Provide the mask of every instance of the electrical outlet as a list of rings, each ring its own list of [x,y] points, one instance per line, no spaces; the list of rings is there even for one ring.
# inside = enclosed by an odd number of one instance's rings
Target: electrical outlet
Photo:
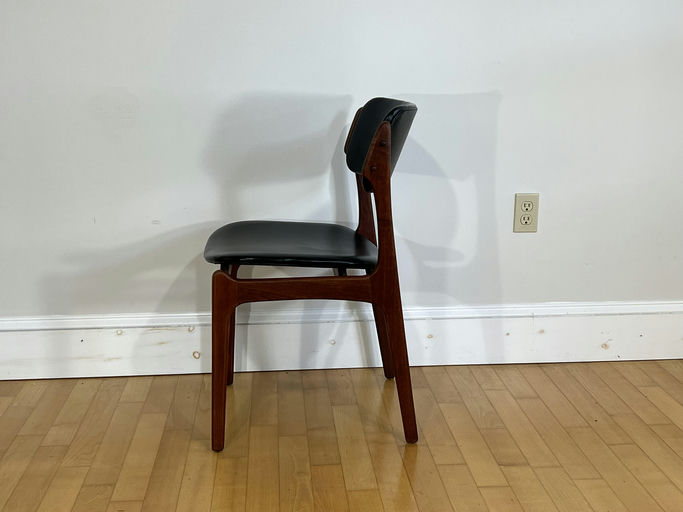
[[[539,193],[516,193],[515,198],[514,217],[513,232],[537,232],[538,223],[539,201]]]

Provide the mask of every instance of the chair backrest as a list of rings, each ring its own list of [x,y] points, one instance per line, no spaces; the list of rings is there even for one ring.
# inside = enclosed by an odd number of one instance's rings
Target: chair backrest
[[[370,100],[357,112],[345,144],[346,162],[350,170],[358,174],[363,174],[363,166],[373,138],[380,125],[385,121],[389,122],[391,129],[391,170],[392,174],[399,157],[417,110],[416,105],[407,101],[378,97]]]

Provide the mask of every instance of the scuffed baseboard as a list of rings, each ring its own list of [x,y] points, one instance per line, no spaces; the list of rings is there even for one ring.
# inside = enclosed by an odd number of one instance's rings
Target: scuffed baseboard
[[[683,302],[634,303],[564,303],[442,308],[408,308],[404,313],[411,365],[514,363],[682,358],[683,354]],[[195,373],[211,372],[211,342],[210,313],[194,314],[155,314],[21,318],[0,318],[0,379],[19,379]],[[379,366],[381,362],[370,307],[347,306],[323,309],[251,309],[242,307],[238,312],[236,352],[236,371],[245,371]]]

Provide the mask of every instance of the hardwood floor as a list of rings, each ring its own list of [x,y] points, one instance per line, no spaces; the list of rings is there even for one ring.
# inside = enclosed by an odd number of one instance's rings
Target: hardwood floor
[[[393,511],[656,511],[679,512],[683,510],[683,360],[667,361],[533,365],[423,367],[412,369],[420,439],[416,445],[405,445],[394,382],[385,380],[381,369],[367,369],[235,374],[235,382],[228,390],[226,449],[218,455],[210,450],[210,375],[0,382],[0,509],[10,511],[85,511],[89,512],[250,510]]]

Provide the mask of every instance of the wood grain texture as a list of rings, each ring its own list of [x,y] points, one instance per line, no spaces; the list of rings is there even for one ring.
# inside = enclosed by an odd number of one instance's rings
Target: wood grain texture
[[[333,407],[334,420],[337,436],[340,456],[347,490],[375,489],[377,485],[357,405],[342,405]]]
[[[341,465],[323,465],[312,467],[311,475],[314,500],[314,510],[318,511],[341,512],[349,512],[349,508],[346,489],[345,489],[343,473]]]
[[[184,467],[182,481],[180,486],[177,507],[177,512],[209,512],[211,508],[213,486],[218,457],[215,453],[208,449],[208,441],[191,440],[187,457]]]
[[[405,444],[398,398],[393,382],[385,380],[383,368],[327,371],[236,373],[233,385],[226,388],[226,447],[221,453],[210,450],[211,376],[199,375],[28,382],[0,386],[3,410],[0,420],[0,508],[4,510],[71,510],[78,512],[165,510],[193,511],[297,510],[346,511],[549,511],[678,512],[683,509],[683,443],[680,363],[664,361],[655,363],[595,363],[576,365],[514,365],[510,367],[436,367],[412,369],[421,440],[415,445]]]
[[[416,501],[421,512],[436,512],[448,510],[450,506],[450,501],[439,475],[438,470],[428,447],[423,445],[413,445],[407,444],[402,448],[403,454],[403,464],[411,483]]]
[[[372,435],[368,442],[373,467],[376,477],[384,509],[388,512],[395,511],[414,511],[418,510],[411,484],[403,464],[399,450],[391,434]]]
[[[310,461],[306,436],[300,436],[280,436],[279,441],[280,510],[313,511],[313,498],[311,480]]]
[[[551,365],[544,368],[546,373],[570,401],[588,424],[590,424],[607,444],[618,444],[631,442],[626,434],[614,421],[612,417],[608,414],[585,388],[575,379],[570,375],[565,366],[561,365]]]
[[[247,490],[246,510],[256,512],[266,510],[277,510],[279,506],[279,490],[278,443],[277,426],[265,425],[261,426],[252,426],[250,430],[250,437],[248,461]]]
[[[78,428],[73,440],[69,445],[69,449],[62,464],[69,466],[79,466],[90,465],[95,457],[101,441],[109,425],[124,387],[127,379],[114,378],[105,380],[100,387]]]
[[[510,487],[486,487],[481,489],[481,492],[485,500],[490,511],[495,512],[524,512],[518,500]]]
[[[546,491],[530,466],[511,466],[509,467],[504,467],[503,471],[511,487],[525,512],[548,512],[557,511],[557,509]]]
[[[18,436],[14,440],[0,460],[0,509],[2,509],[12,493],[32,460],[34,455],[39,447],[41,440],[41,436]]]
[[[71,511],[84,481],[86,475],[88,471],[88,467],[60,467],[51,482],[38,509],[38,512],[66,512]]]
[[[222,457],[219,454],[213,484],[213,492],[211,510],[222,511],[244,511],[246,508],[246,500],[248,461],[248,457]]]
[[[4,510],[17,511],[31,511],[37,509],[51,481],[59,467],[59,463],[63,457],[67,448],[62,446],[50,446],[38,448],[6,503]]]
[[[163,427],[166,420],[166,415],[162,413],[143,413],[138,424],[125,458],[112,497],[113,501],[136,501],[144,499],[148,484],[163,432]]]
[[[179,489],[181,484],[191,436],[190,430],[168,429],[163,432],[144,498],[142,511],[174,510],[177,505]]]
[[[574,482],[562,468],[536,468],[535,472],[557,508],[561,512],[571,512],[592,511],[590,506]]]
[[[462,404],[449,404],[440,404],[446,420],[469,468],[478,486],[503,486],[507,484],[498,464],[494,458],[481,433],[465,408]]]
[[[683,495],[660,470],[642,450],[639,446],[632,444],[630,445],[616,445],[612,447],[612,451],[617,455],[622,462],[636,478],[655,499],[662,508],[667,511],[672,511],[680,509],[683,502]]]
[[[469,367],[460,367],[452,366],[447,368],[447,372],[450,378],[455,385],[461,397],[463,402],[475,423],[478,428],[501,428],[504,426],[500,418],[489,401],[484,391],[479,385]]]
[[[454,510],[459,511],[484,512],[489,510],[467,466],[465,465],[442,465],[438,467],[441,478],[451,503]]]
[[[115,410],[86,478],[86,485],[92,485],[115,484],[118,478],[126,454],[137,425],[142,407],[141,403],[125,403],[119,403]]]
[[[558,466],[558,461],[538,433],[533,427],[517,402],[507,390],[488,390],[487,395],[513,438],[528,461],[530,465],[537,467],[542,466]]]
[[[56,445],[69,445],[73,439],[83,418],[88,410],[92,401],[99,389],[102,383],[101,379],[80,379],[75,385],[59,413],[42,442],[43,446]],[[129,382],[134,381],[137,379],[130,379]]]
[[[636,479],[632,474],[602,440],[594,430],[587,428],[578,428],[571,431],[572,437],[600,473],[602,477],[614,490],[623,502],[635,510],[643,511],[648,510],[661,510],[650,495]]]
[[[110,485],[92,486],[83,485],[80,489],[71,512],[105,512],[108,507],[109,501],[114,487]]]
[[[579,479],[599,478],[599,475],[587,458],[557,421],[542,401],[538,399],[519,399],[518,401],[522,409],[530,420],[536,430],[554,453],[560,463],[572,478]]]
[[[593,509],[597,512],[628,512],[625,506],[605,481],[601,479],[591,479],[589,480],[576,480],[575,483]]]

